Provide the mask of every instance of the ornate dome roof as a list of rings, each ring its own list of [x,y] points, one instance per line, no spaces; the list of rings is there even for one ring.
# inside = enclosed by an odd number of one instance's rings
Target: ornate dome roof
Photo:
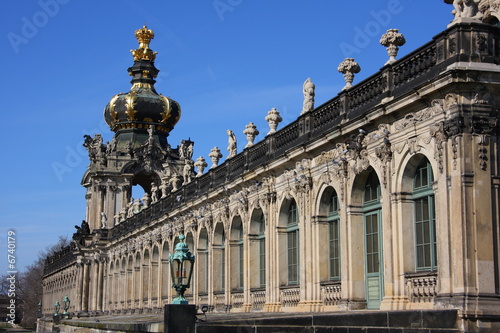
[[[139,42],[139,47],[135,50],[131,50],[134,60],[134,65],[128,69],[129,75],[133,77],[131,81],[132,86],[129,92],[125,93],[120,93],[112,97],[110,101],[106,106],[104,112],[105,120],[113,132],[118,132],[122,130],[141,129],[145,131],[153,124],[154,130],[159,132],[165,136],[171,131],[180,118],[181,114],[181,109],[178,103],[172,99],[157,93],[154,87],[155,79],[159,71],[154,65],[157,52],[153,52],[149,47],[149,43],[154,37],[153,31],[144,26],[135,32],[136,37]]]

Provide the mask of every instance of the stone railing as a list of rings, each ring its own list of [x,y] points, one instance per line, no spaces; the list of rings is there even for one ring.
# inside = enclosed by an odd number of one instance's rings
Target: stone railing
[[[243,307],[244,301],[244,296],[243,291],[233,291],[231,294],[231,304],[232,308],[239,308]]]
[[[253,311],[254,310],[259,310],[263,309],[264,306],[266,301],[266,293],[265,289],[254,289],[256,290],[251,290],[250,294],[252,306]]]
[[[228,306],[226,305],[225,298],[225,294],[223,293],[214,293],[213,299],[214,301],[214,311],[217,312],[227,312]]]
[[[264,140],[244,150],[232,158],[201,176],[139,213],[114,227],[112,231],[112,239],[117,239],[135,230],[139,225],[143,225],[185,204],[186,200],[191,200],[206,193],[212,188],[220,188],[223,183],[234,180],[247,171],[276,159],[289,150],[317,139],[366,114],[384,100],[390,100],[417,90],[420,86],[452,64],[458,62],[500,63],[500,56],[493,44],[500,37],[500,28],[489,25],[471,23],[467,24],[457,24],[438,35],[430,42],[392,64],[386,65],[378,72],[349,89],[343,90],[334,98],[313,110],[302,115],[296,120],[273,134],[266,136]],[[478,52],[473,46],[480,42],[488,44]],[[343,133],[346,137],[351,133]]]
[[[300,299],[300,287],[298,286],[296,287],[281,287],[280,290],[280,300],[282,307],[294,307],[298,306]]]
[[[209,305],[209,298],[207,293],[202,293],[204,294],[198,294],[198,304],[202,305]]]
[[[321,285],[321,295],[323,302],[324,305],[328,306],[337,305],[340,303],[341,299],[341,285],[340,281],[336,282],[331,282],[325,283]]]
[[[73,252],[72,246],[68,245],[57,252],[51,256],[46,258],[44,266],[44,276],[48,275],[75,262],[76,260],[76,256]]]
[[[433,302],[436,295],[437,277],[437,272],[426,272],[424,273],[418,273],[406,274],[405,278],[406,286],[406,293],[408,296],[410,302],[415,303],[429,302]]]

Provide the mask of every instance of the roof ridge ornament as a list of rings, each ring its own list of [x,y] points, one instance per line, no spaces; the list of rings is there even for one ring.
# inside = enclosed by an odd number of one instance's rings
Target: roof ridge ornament
[[[134,58],[134,61],[138,61],[143,60],[154,62],[157,52],[153,52],[149,47],[149,43],[154,37],[154,33],[150,28],[149,30],[145,24],[142,28],[135,31],[135,35],[139,43],[139,47],[135,50],[131,50],[132,54]]]

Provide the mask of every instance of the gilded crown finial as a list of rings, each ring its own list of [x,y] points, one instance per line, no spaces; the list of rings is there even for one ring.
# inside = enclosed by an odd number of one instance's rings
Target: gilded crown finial
[[[145,24],[142,28],[135,31],[135,35],[139,43],[139,48],[135,50],[131,50],[133,56],[135,61],[144,60],[154,61],[156,57],[157,52],[153,52],[149,47],[150,40],[154,38],[154,33],[150,28],[149,30]]]
[[[153,40],[154,36],[154,32],[150,29],[149,30],[145,24],[142,28],[135,31],[135,35],[140,44],[138,48],[149,48],[149,44],[152,38]]]

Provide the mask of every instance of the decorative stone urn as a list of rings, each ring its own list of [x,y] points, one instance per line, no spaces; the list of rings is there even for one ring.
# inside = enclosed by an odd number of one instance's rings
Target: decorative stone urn
[[[245,147],[246,148],[253,146],[254,144],[255,137],[260,133],[257,129],[255,124],[252,122],[250,122],[250,123],[246,125],[246,129],[243,132],[244,135],[245,133],[248,142],[247,143]]]
[[[208,165],[205,160],[201,155],[194,164],[194,165],[197,169],[197,173],[196,177],[200,177],[203,173],[204,170]]]
[[[267,135],[275,133],[277,128],[278,124],[283,120],[276,108],[272,108],[264,119],[268,122],[270,130],[267,134]]]
[[[211,151],[208,156],[211,158],[212,164],[211,169],[215,168],[218,164],[220,159],[223,155],[221,153],[219,148],[218,147],[214,147]]]
[[[338,71],[343,74],[344,74],[344,77],[346,84],[342,90],[344,90],[348,89],[352,87],[352,83],[354,78],[354,74],[355,74],[359,73],[361,69],[358,63],[353,60],[355,59],[351,58],[346,58],[344,61],[339,64]]]
[[[380,40],[380,44],[386,47],[388,54],[390,58],[385,64],[386,65],[394,63],[396,61],[396,57],[400,46],[403,46],[406,42],[404,36],[400,33],[398,29],[390,29],[384,34],[383,34]]]

